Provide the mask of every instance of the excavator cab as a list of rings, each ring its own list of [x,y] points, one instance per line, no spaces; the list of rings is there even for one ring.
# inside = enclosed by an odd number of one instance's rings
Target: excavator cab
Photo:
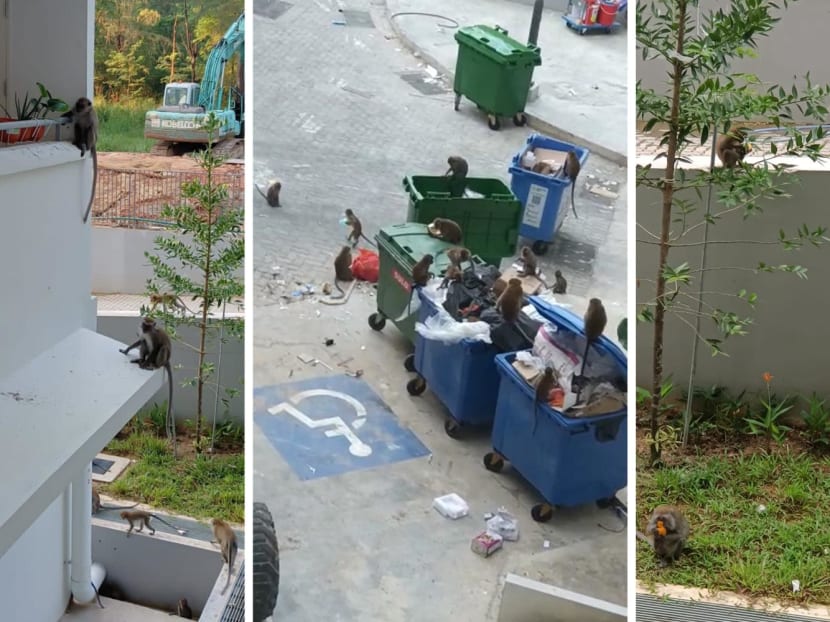
[[[200,84],[196,83],[170,83],[165,86],[163,104],[159,110],[175,112],[175,111],[190,112],[204,112],[204,108],[199,105]]]

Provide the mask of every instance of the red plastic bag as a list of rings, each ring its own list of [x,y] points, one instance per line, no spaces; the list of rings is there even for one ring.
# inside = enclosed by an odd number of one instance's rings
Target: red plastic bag
[[[358,250],[359,255],[353,259],[351,268],[355,278],[372,283],[376,283],[379,278],[379,257],[376,252],[362,248]]]

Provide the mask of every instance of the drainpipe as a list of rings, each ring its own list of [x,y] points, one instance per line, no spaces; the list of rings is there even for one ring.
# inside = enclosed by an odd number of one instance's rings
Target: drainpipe
[[[544,0],[535,0],[532,15],[529,34],[528,37],[528,46],[532,45],[536,47],[538,39],[538,35],[544,7]],[[529,99],[535,99],[534,92],[535,83],[532,79],[529,89]]]
[[[74,601],[82,605],[93,601],[106,575],[105,569],[99,564],[92,564],[91,555],[91,515],[92,493],[92,465],[88,462],[79,475],[72,481],[71,518],[71,571],[70,586]]]

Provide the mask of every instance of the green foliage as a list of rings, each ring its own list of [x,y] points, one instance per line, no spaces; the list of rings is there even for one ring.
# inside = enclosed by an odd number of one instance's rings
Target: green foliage
[[[785,439],[786,433],[792,429],[781,422],[782,416],[793,408],[789,396],[779,399],[771,394],[770,381],[766,381],[767,399],[761,399],[762,411],[755,417],[750,415],[744,418],[750,434],[764,436],[767,441],[767,450],[771,448],[772,441],[780,443]]]
[[[660,230],[652,232],[640,224],[643,243],[660,246],[660,263],[656,281],[640,280],[654,285],[653,297],[640,307],[638,320],[654,324],[652,362],[657,374],[653,384],[661,386],[664,320],[668,312],[690,329],[694,337],[710,348],[713,355],[725,354],[724,343],[731,337],[747,335],[752,324],[752,312],[759,298],[740,285],[733,291],[700,291],[700,279],[708,270],[733,272],[738,282],[742,273],[788,273],[806,279],[807,269],[799,264],[772,264],[752,255],[753,249],[770,245],[792,252],[807,246],[821,246],[828,240],[826,226],[795,225],[791,231],[778,230],[770,240],[700,240],[701,231],[729,219],[757,218],[776,198],[787,197],[785,187],[798,179],[786,173],[790,167],[778,161],[783,154],[818,160],[825,133],[821,125],[827,113],[826,100],[830,87],[813,85],[807,73],[800,87],[765,86],[756,75],[734,72],[730,66],[734,60],[754,55],[758,39],[768,35],[780,18],[772,13],[791,0],[734,0],[724,9],[702,10],[695,0],[644,0],[638,3],[636,40],[643,58],[665,64],[669,85],[656,91],[636,84],[637,115],[645,121],[645,132],[660,127],[666,173],[652,174],[650,164],[637,168],[637,185],[653,191],[662,213]],[[782,131],[786,143],[770,143],[770,151],[760,162],[689,173],[678,165],[687,146],[707,144],[713,132],[725,133],[741,120],[765,120]],[[696,247],[727,243],[746,246],[745,261],[736,265],[707,265],[702,268],[671,260],[671,250],[677,246]],[[783,406],[769,405],[764,416],[750,423],[770,438],[781,436],[781,427],[770,418]],[[651,404],[652,434],[657,433],[660,395]],[[811,130],[798,129],[792,121],[795,116],[818,125]],[[704,192],[712,187],[718,200],[710,206],[703,205]],[[660,459],[652,445],[652,462]],[[704,322],[713,328],[703,332]]]
[[[95,81],[101,95],[112,102],[131,97],[151,97],[156,103],[163,90],[164,84],[171,81],[200,81],[207,58],[214,46],[244,9],[243,0],[207,0],[171,3],[167,0],[99,0],[96,4],[95,60]],[[236,70],[234,63],[229,63],[225,82]]]
[[[213,173],[223,160],[214,154],[209,142],[207,148],[194,156],[206,175],[205,180],[193,179],[182,184],[182,201],[163,207],[161,218],[171,223],[169,234],[155,238],[156,253],[145,252],[155,275],[147,283],[148,295],[161,293],[194,297],[199,304],[196,316],[178,315],[160,306],[151,314],[162,320],[168,333],[180,345],[194,350],[200,359],[194,376],[184,386],[195,386],[197,393],[196,427],[197,451],[203,450],[201,441],[204,411],[204,391],[207,386],[224,395],[222,402],[226,408],[230,399],[238,393],[236,389],[220,386],[212,380],[216,372],[214,364],[206,359],[209,344],[233,338],[242,339],[244,330],[243,319],[208,316],[212,313],[221,314],[225,304],[244,298],[244,280],[241,274],[244,264],[243,205],[229,205],[227,186],[214,182]],[[199,335],[198,345],[186,344],[178,337],[177,326],[195,326]],[[219,128],[219,120],[210,112],[205,128],[211,138]],[[142,314],[150,315],[150,308],[142,307]]]
[[[154,101],[146,99],[135,99],[116,102],[105,102],[95,103],[100,122],[100,134],[97,146],[100,153],[109,151],[145,153],[150,151],[155,142],[151,139],[147,139],[143,136],[145,113],[157,105]]]
[[[826,405],[826,399],[822,399],[814,392],[808,399],[808,408],[801,413],[805,426],[804,436],[815,449],[826,450],[830,447],[830,410]]]
[[[627,327],[627,318],[623,318],[618,325],[617,330],[617,336],[624,349],[628,350]]]
[[[216,516],[236,522],[242,522],[244,518],[244,454],[205,456],[194,456],[176,459],[165,440],[146,433],[135,433],[123,440],[113,440],[107,448],[114,453],[127,454],[137,461],[113,484],[101,486],[107,493],[204,520]]]
[[[15,113],[13,116],[4,106],[0,106],[7,117],[19,120],[29,120],[42,119],[50,112],[59,112],[63,113],[69,109],[68,105],[65,101],[53,97],[49,90],[41,83],[37,82],[36,84],[39,90],[39,95],[30,97],[27,91],[21,100],[16,92],[15,95]]]
[[[645,543],[637,542],[637,578],[642,581],[740,593],[753,598],[768,597],[805,604],[830,602],[830,583],[827,579],[827,560],[830,553],[830,523],[826,519],[830,509],[830,459],[790,453],[760,454],[729,457],[694,457],[684,464],[655,470],[641,467],[637,474],[637,523],[644,526],[648,514],[656,505],[667,502],[679,505],[689,519],[693,535],[678,562],[661,569]],[[802,590],[793,594],[790,581],[798,578]]]

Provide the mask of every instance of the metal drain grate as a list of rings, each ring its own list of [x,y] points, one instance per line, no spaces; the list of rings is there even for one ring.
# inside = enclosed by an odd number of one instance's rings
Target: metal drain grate
[[[274,20],[281,16],[286,11],[293,6],[291,3],[280,0],[254,0],[254,14],[263,17]]]
[[[716,620],[720,622],[817,622],[825,618],[808,617],[799,615],[771,613],[705,602],[670,599],[648,594],[638,594],[636,598],[636,617],[638,622],[708,622]]]
[[[100,458],[95,458],[92,462],[92,469],[93,473],[101,475],[106,474],[115,463],[114,461]]]
[[[369,11],[349,10],[341,9],[340,12],[347,26],[370,28],[376,28]]]
[[[244,564],[239,571],[221,618],[221,622],[244,622],[245,618],[245,609],[244,588],[245,584],[244,577]]]
[[[420,71],[406,71],[398,74],[405,82],[422,94],[427,96],[442,95],[448,92],[449,90],[440,79],[431,77],[430,75]]]

